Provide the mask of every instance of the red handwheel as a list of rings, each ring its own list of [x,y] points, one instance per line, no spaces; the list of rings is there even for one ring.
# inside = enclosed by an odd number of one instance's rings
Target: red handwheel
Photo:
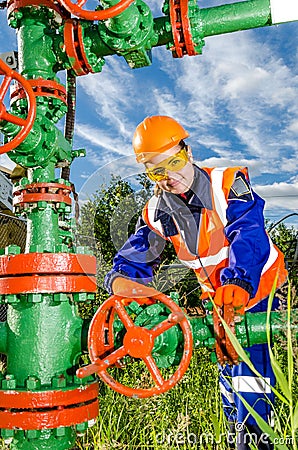
[[[4,79],[0,87],[0,121],[4,120],[5,121],[20,126],[21,128],[17,135],[10,141],[0,147],[0,155],[14,149],[24,140],[29,133],[33,125],[36,114],[36,98],[30,83],[22,76],[13,70],[0,59],[0,75],[4,75]],[[4,102],[5,95],[7,94],[10,84],[14,79],[23,87],[28,103],[28,107],[27,118],[23,118],[7,112]]]
[[[89,328],[88,343],[89,354],[92,364],[78,369],[77,376],[83,378],[97,372],[102,380],[114,390],[124,395],[139,398],[144,398],[163,393],[169,390],[182,378],[188,367],[192,356],[192,334],[190,324],[179,306],[172,300],[164,294],[160,294],[150,298],[149,302],[160,302],[166,305],[171,312],[167,319],[156,325],[151,329],[136,326],[123,305],[127,305],[128,300],[118,296],[112,296],[102,304],[93,318]],[[152,355],[155,339],[169,329],[178,323],[183,333],[184,347],[180,362],[174,374],[167,379],[163,377]],[[146,389],[129,387],[118,382],[108,373],[108,369],[127,355],[135,359],[143,360],[154,382],[154,386]],[[112,323],[116,313],[126,330],[121,347],[115,349],[111,338],[113,334]],[[129,302],[136,301],[140,304],[146,304],[146,299],[140,299],[130,298]],[[107,337],[109,338],[106,344]]]
[[[72,14],[80,18],[92,21],[106,20],[118,15],[126,9],[135,0],[121,0],[116,4],[108,8],[101,10],[94,11],[88,10],[83,9],[83,7],[86,3],[87,0],[80,0],[73,2],[70,0],[59,0],[60,4],[68,11]]]

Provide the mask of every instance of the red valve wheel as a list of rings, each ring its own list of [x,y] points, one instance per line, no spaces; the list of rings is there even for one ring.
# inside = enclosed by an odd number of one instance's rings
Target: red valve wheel
[[[62,5],[68,11],[72,14],[80,18],[92,21],[105,20],[109,19],[118,15],[126,9],[135,0],[120,0],[117,4],[105,9],[96,11],[86,10],[82,9],[85,4],[87,0],[78,0],[77,2],[73,2],[70,0],[58,0]]]
[[[0,59],[0,75],[4,75],[4,79],[0,87],[0,120],[4,120],[10,123],[12,123],[21,127],[19,132],[12,140],[0,147],[0,155],[14,149],[24,140],[29,133],[33,125],[36,114],[36,100],[35,95],[29,82],[19,74],[13,70]],[[4,103],[4,99],[10,84],[13,79],[17,80],[19,84],[23,87],[27,98],[28,106],[28,113],[25,119],[22,118],[7,112]]]
[[[136,301],[140,304],[144,304],[160,302],[166,305],[171,312],[167,319],[156,325],[151,329],[136,326],[124,306],[128,300],[115,295],[106,300],[99,308],[90,325],[88,337],[88,344],[89,354],[92,364],[78,369],[77,376],[83,378],[97,372],[103,381],[116,391],[127,396],[144,398],[163,393],[169,390],[182,378],[188,367],[192,356],[192,334],[190,324],[179,306],[163,293],[149,299],[130,298],[130,302]],[[161,373],[152,355],[155,339],[164,332],[178,323],[183,333],[184,343],[183,355],[175,373],[166,380]],[[127,355],[133,358],[143,360],[154,382],[155,386],[146,389],[129,387],[115,380],[106,370],[116,364]],[[105,338],[113,334],[111,317],[113,318],[116,313],[126,329],[122,346],[115,350],[111,343],[105,345]]]

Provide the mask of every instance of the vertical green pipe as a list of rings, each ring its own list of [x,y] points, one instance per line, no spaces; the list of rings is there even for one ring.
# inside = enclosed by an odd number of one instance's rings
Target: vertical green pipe
[[[54,253],[59,244],[59,236],[58,217],[57,213],[53,210],[52,206],[45,202],[38,202],[38,206],[28,214],[29,221],[28,224],[28,232],[27,237],[29,246],[30,252],[47,252]]]
[[[37,205],[27,213],[28,218],[30,219],[28,223],[27,246],[31,252],[55,252],[55,248],[59,245],[59,234],[58,213],[54,207],[48,202],[37,202]],[[37,168],[33,170],[32,181],[38,183],[55,181],[55,163],[50,163],[44,168]]]
[[[20,69],[20,73],[27,78],[34,78],[41,77],[45,79],[56,79],[56,75],[53,69],[56,62],[56,56],[53,50],[53,38],[48,25],[48,21],[45,15],[40,13],[38,9],[30,8],[23,9],[22,23],[17,33],[18,41],[18,50]]]
[[[7,336],[8,330],[7,321],[3,322],[0,322],[0,353],[2,353],[6,354],[7,350]]]

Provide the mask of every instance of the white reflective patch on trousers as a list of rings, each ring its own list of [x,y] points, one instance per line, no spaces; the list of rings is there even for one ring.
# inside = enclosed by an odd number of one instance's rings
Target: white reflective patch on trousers
[[[223,396],[227,398],[227,399],[230,404],[234,404],[234,399],[233,392],[229,392],[222,383],[219,383],[220,391],[220,392]]]
[[[271,394],[270,379],[271,378],[267,377],[263,379],[257,377],[247,376],[237,376],[232,379],[233,388],[234,388],[236,392],[266,394]]]

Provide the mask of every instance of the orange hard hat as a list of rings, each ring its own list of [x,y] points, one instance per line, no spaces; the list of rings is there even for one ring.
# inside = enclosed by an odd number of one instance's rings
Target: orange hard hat
[[[157,153],[162,153],[180,143],[180,141],[189,136],[188,132],[175,120],[173,118],[166,116],[153,116],[149,117],[146,117],[137,127],[134,134],[132,143],[136,157],[137,163],[144,163],[148,161]]]

